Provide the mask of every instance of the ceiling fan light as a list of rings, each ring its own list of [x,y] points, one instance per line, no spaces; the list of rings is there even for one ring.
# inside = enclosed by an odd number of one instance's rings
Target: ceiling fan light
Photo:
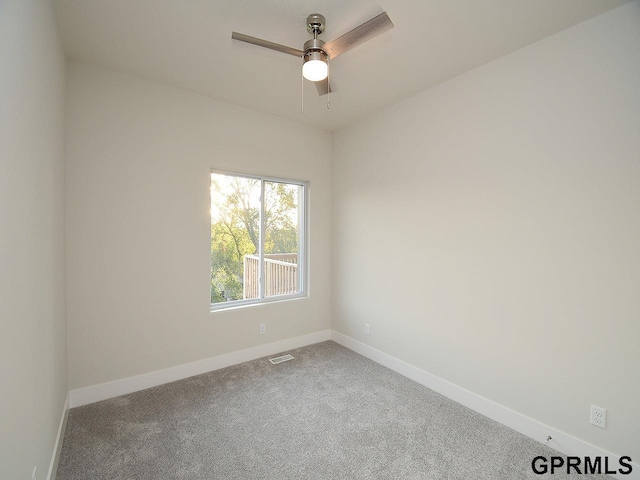
[[[314,51],[305,55],[302,72],[303,75],[307,80],[315,82],[323,80],[328,77],[328,65],[326,59],[326,55],[320,51]]]

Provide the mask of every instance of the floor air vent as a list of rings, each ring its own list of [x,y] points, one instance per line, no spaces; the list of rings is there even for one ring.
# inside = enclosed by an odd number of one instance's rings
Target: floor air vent
[[[294,359],[293,355],[287,354],[286,354],[281,356],[270,359],[268,360],[274,365]]]

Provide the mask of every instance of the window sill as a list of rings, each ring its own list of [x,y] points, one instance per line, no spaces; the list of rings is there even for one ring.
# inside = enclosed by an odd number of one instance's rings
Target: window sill
[[[230,302],[223,302],[216,304],[210,304],[210,313],[224,312],[234,310],[267,305],[304,299],[309,298],[309,295],[305,293],[299,293],[301,294],[276,296],[260,300],[241,300]]]

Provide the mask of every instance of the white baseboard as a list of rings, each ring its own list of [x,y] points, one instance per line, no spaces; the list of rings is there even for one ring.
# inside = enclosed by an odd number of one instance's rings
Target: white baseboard
[[[328,340],[331,338],[331,330],[325,330],[250,348],[182,365],[101,384],[73,390],[69,392],[70,407],[76,407],[130,393],[204,373],[292,349]]]
[[[332,329],[330,338],[340,344],[434,391],[530,438],[548,446],[566,455],[585,457],[609,457],[611,465],[617,465],[619,456],[535,420],[483,397],[385,353]],[[631,474],[625,475],[615,474],[614,478],[633,480],[640,480],[640,464],[633,462]],[[553,438],[549,442],[545,442],[549,435]]]
[[[68,417],[69,402],[70,402],[68,393],[63,408],[56,439],[54,446],[48,472],[45,480],[55,480],[57,468],[63,441],[64,434]]]

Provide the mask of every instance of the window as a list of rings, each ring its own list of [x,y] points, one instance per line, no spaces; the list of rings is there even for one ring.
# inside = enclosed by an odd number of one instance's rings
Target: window
[[[211,172],[211,308],[215,309],[305,295],[305,262],[305,182]]]

